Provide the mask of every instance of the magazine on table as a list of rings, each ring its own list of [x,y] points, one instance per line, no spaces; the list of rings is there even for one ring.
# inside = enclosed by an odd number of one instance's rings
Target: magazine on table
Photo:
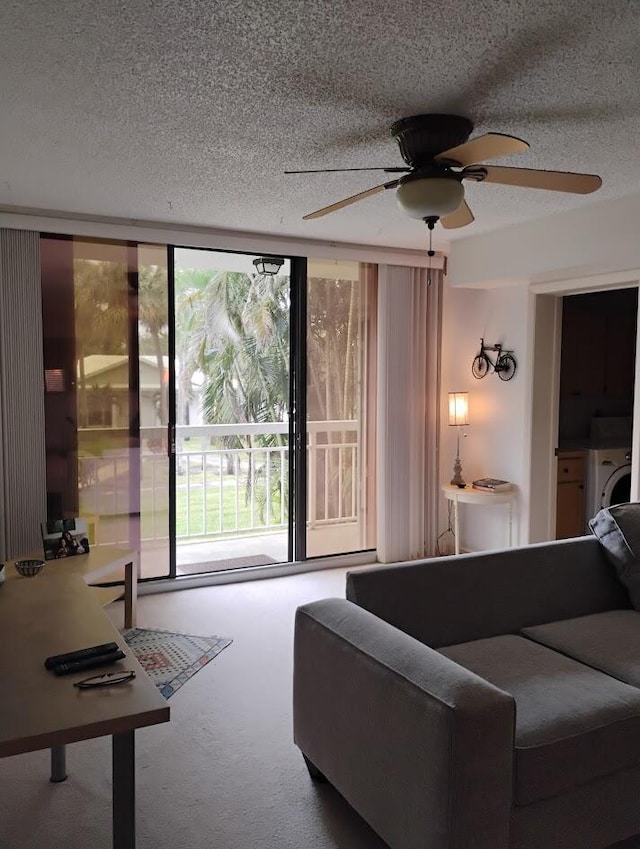
[[[89,545],[87,525],[86,520],[79,518],[67,518],[47,521],[41,525],[45,560],[57,559],[89,553]]]
[[[484,491],[493,492],[507,491],[512,488],[512,484],[508,481],[494,478],[480,478],[472,482],[472,488]]]

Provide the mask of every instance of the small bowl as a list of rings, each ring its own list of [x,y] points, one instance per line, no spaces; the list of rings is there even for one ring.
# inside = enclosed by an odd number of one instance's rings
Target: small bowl
[[[14,563],[17,572],[24,577],[32,577],[38,575],[45,565],[45,561],[37,559],[18,560]]]

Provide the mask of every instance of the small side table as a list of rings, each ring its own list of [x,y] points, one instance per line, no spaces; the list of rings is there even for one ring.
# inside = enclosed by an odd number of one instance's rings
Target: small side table
[[[475,489],[467,484],[463,489],[451,484],[443,484],[442,490],[446,499],[453,502],[454,512],[455,555],[460,554],[459,519],[459,503],[492,505],[499,504],[506,504],[507,518],[507,548],[512,546],[512,506],[515,495],[515,488],[496,492],[491,492]]]

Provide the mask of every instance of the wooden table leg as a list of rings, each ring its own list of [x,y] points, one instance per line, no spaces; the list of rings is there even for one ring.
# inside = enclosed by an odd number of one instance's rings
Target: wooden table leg
[[[135,556],[125,567],[125,577],[124,600],[125,604],[124,617],[124,624],[126,630],[135,627],[137,619],[136,615],[137,605],[138,570],[139,557]]]
[[[113,825],[113,849],[135,849],[136,838],[135,825],[135,732],[132,730],[112,735],[112,781],[113,807],[112,811]]]
[[[454,507],[454,531],[455,547],[454,551],[457,556],[460,552],[459,529],[459,506],[458,499],[454,497],[453,501]]]

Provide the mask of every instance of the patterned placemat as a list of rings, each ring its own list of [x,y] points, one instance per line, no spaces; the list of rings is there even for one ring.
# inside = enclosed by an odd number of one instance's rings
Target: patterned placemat
[[[218,636],[196,636],[156,629],[133,628],[124,633],[124,639],[135,654],[138,660],[163,696],[168,699],[185,683],[224,649],[232,643],[232,639]]]

